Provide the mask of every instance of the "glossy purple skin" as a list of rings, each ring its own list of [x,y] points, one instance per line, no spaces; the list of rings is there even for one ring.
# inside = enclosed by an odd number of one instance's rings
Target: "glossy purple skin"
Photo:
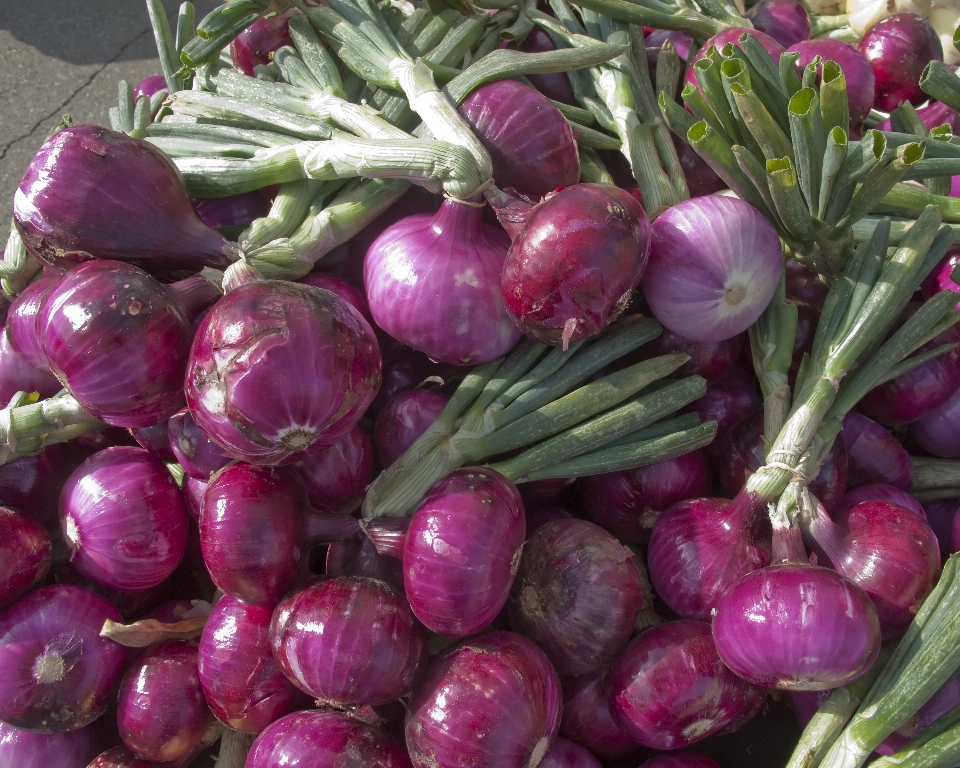
[[[533,640],[543,649],[560,674],[579,675],[597,671],[620,651],[631,637],[639,611],[653,599],[646,591],[632,551],[600,526],[583,520],[569,519],[544,524],[526,543],[508,607],[512,629]]]
[[[0,609],[5,608],[42,581],[50,569],[52,552],[52,548],[49,536],[36,522],[12,508],[0,506]]]
[[[811,29],[811,21],[805,8],[795,0],[763,0],[748,11],[747,17],[751,20],[755,28],[767,34],[783,46],[787,48],[810,37]]]
[[[372,540],[365,533],[353,537],[332,543],[328,546],[325,565],[325,573],[330,576],[364,576],[381,580],[387,583],[399,592],[404,592],[402,561],[395,557],[379,554]]]
[[[203,501],[207,488],[209,482],[185,476],[181,490],[183,495],[185,508],[189,515],[195,521],[199,523]]]
[[[61,531],[73,564],[82,575],[107,588],[128,591],[144,590],[159,585],[172,574],[184,555],[188,536],[188,518],[179,488],[163,463],[143,449],[121,446],[103,450],[88,459],[68,478],[61,493],[60,508]]]
[[[392,398],[378,415],[373,429],[373,442],[381,467],[386,468],[393,464],[438,417],[449,400],[449,395],[426,389],[413,389],[398,393]]]
[[[670,331],[666,330],[644,350],[649,355],[660,355],[672,352],[681,352],[690,356],[690,360],[682,365],[674,374],[678,377],[698,375],[710,382],[716,381],[734,365],[743,352],[745,345],[745,335],[741,334],[719,342],[705,343],[694,342]]]
[[[230,48],[231,59],[238,70],[249,76],[254,76],[256,66],[268,64],[272,59],[272,53],[281,47],[294,45],[288,29],[290,17],[296,12],[291,10],[281,14],[260,18],[240,33],[231,41]]]
[[[0,723],[0,765],[21,768],[85,768],[96,754],[96,745],[94,727],[88,727],[61,733],[36,733],[17,729],[5,723]]]
[[[421,214],[408,217],[387,228],[370,247],[364,260],[364,283],[371,313],[378,326],[391,336],[433,359],[457,365],[473,365],[493,360],[511,349],[519,339],[520,333],[508,317],[500,293],[500,275],[510,243],[509,237],[500,229],[482,222],[480,209],[446,200],[435,215]]]
[[[578,184],[562,190],[535,207],[514,239],[502,268],[501,287],[506,310],[526,335],[548,344],[565,346],[598,333],[619,315],[644,273],[650,248],[650,225],[643,206],[629,193],[616,187],[596,184]]]
[[[839,687],[855,680],[868,670],[878,655],[881,636],[877,613],[868,595],[856,584],[830,569],[795,563],[782,563],[752,572],[733,585],[718,601],[713,619],[713,634],[717,649],[725,664],[743,678],[763,687],[793,690],[824,690]]]
[[[960,458],[960,388],[951,397],[938,407],[910,425],[910,434],[920,447],[930,455],[946,458]]]
[[[380,728],[357,721],[345,714],[310,710],[290,714],[274,723],[259,735],[253,744],[246,760],[246,768],[351,768],[362,766],[366,768],[410,768],[411,764],[405,750],[395,742]]]
[[[550,99],[568,104],[575,105],[576,100],[566,72],[530,75],[528,78],[535,88]],[[538,53],[556,50],[554,43],[547,32],[539,27],[535,27],[520,44],[519,50],[530,53]]]
[[[654,29],[645,36],[645,43],[648,48],[658,48],[662,45],[664,41],[669,40],[673,45],[681,59],[685,61],[688,59],[691,45],[694,39],[686,33],[672,30]]]
[[[427,657],[426,633],[416,620],[400,593],[378,579],[356,576],[340,576],[314,582],[286,597],[275,609],[270,628],[270,642],[274,657],[290,680],[312,697],[337,707],[385,704],[408,693],[422,671]]]
[[[430,630],[447,636],[462,637],[475,633],[490,623],[505,605],[516,574],[525,537],[524,506],[516,486],[497,472],[479,466],[456,469],[429,489],[413,514],[407,534],[403,557],[405,591],[414,615]]]
[[[538,768],[602,768],[602,764],[589,750],[577,743],[561,737],[557,737],[550,749],[539,764]]]
[[[105,620],[122,621],[121,613],[106,600],[80,587],[58,585],[38,588],[0,613],[0,662],[5,673],[0,680],[0,720],[17,728],[48,733],[79,729],[100,717],[109,706],[127,661],[127,649],[99,634]]]
[[[163,75],[151,75],[138,82],[134,87],[134,100],[139,99],[140,95],[151,97],[157,93],[162,92],[168,92],[168,87],[165,79]]]
[[[8,338],[8,343],[28,365],[42,372],[49,373],[49,367],[42,346],[42,342],[37,333],[36,320],[42,298],[47,289],[57,281],[57,275],[43,276],[29,285],[13,299],[9,306],[4,333]]]
[[[168,438],[168,425],[165,421],[158,424],[146,427],[131,428],[129,432],[137,444],[165,463],[176,463],[177,459],[170,446]]]
[[[196,200],[194,204],[196,210],[203,223],[214,229],[223,228],[246,227],[256,219],[268,215],[271,206],[259,191],[253,191],[226,197]]]
[[[832,567],[862,588],[871,598],[877,610],[883,639],[895,636],[905,630],[936,582],[941,566],[939,544],[936,536],[926,521],[911,511],[885,501],[865,501],[846,512],[836,514],[832,525],[821,509],[809,531],[810,543],[820,559],[820,564]]]
[[[346,511],[357,505],[373,478],[374,449],[370,436],[359,425],[355,425],[348,434],[332,445],[313,449],[306,452],[293,467],[305,487],[310,504],[318,510],[326,512]]]
[[[845,417],[841,435],[847,450],[848,464],[847,485],[851,488],[869,484],[885,484],[909,491],[913,483],[913,468],[907,453],[899,441],[887,430],[872,420],[852,410]]]
[[[722,768],[719,763],[705,756],[688,752],[676,752],[678,753],[660,754],[641,764],[639,768]]]
[[[198,645],[195,641],[167,640],[151,646],[141,653],[126,672],[119,689],[117,723],[121,738],[130,751],[142,759],[167,762],[183,757],[197,746],[215,718],[205,702],[198,672]]]
[[[767,34],[757,29],[738,27],[731,27],[721,31],[703,43],[689,64],[685,78],[685,83],[690,83],[700,90],[693,65],[699,60],[705,57],[710,48],[714,46],[719,50],[729,44],[739,47],[739,38],[744,34],[748,34],[756,38],[771,56],[775,62],[779,62],[780,54],[786,50],[782,45]]]
[[[196,423],[189,410],[185,409],[169,419],[165,426],[169,450],[188,476],[207,481],[212,474],[230,462],[230,458],[224,455],[221,447],[209,439]]]
[[[742,200],[720,196],[706,196],[685,201],[665,211],[652,225],[652,244],[649,263],[640,285],[655,317],[668,329],[695,342],[708,343],[729,339],[749,328],[765,309],[777,287],[782,269],[781,245],[775,229],[757,210]]]
[[[54,528],[58,527],[57,516],[57,508],[60,490],[66,470],[64,455],[61,445],[53,444],[37,455],[25,457],[0,465],[0,505],[13,507],[45,527]]]
[[[659,517],[653,529],[647,551],[647,564],[654,590],[672,610],[681,617],[708,621],[713,608],[725,590],[747,573],[770,564],[772,556],[769,528],[765,521],[765,515],[759,515],[745,492],[741,492],[734,500],[711,498],[692,499],[674,504]]]
[[[457,109],[472,128],[475,134],[491,155],[494,176],[500,189],[513,189],[534,201],[555,190],[579,182],[580,165],[575,138],[569,123],[547,97],[526,84],[511,80],[499,80],[481,86],[470,93]]]
[[[711,479],[707,465],[700,451],[693,451],[682,456],[638,468],[584,477],[577,484],[582,513],[589,520],[603,527],[624,543],[646,543],[658,515],[673,504],[687,499],[705,496],[711,489]]]
[[[195,271],[207,266],[222,269],[236,259],[234,246],[199,220],[174,163],[150,143],[94,125],[77,125],[61,130],[45,142],[27,170],[14,197],[14,220],[28,250],[44,263],[65,269],[91,259],[112,259],[135,264],[147,270],[185,269]]]
[[[42,371],[32,366],[14,350],[10,343],[8,335],[0,327],[0,402],[5,406],[18,391],[38,392],[41,398],[47,398],[59,392],[64,386],[50,373]]]
[[[900,506],[913,512],[923,519],[927,521],[927,514],[922,505],[905,491],[892,485],[880,484],[870,484],[857,487],[844,495],[836,509],[837,514],[842,513],[865,501],[886,501]]]
[[[682,620],[669,622],[645,631],[635,638],[617,658],[608,672],[605,684],[612,717],[620,727],[643,745],[664,750],[682,749],[708,736],[722,731],[735,722],[744,723],[759,710],[765,697],[764,690],[736,676],[722,662],[713,641],[709,623]]]
[[[424,676],[411,694],[405,731],[408,750],[415,768],[457,768],[466,764],[476,768],[525,768],[537,765],[557,734],[561,717],[562,697],[559,679],[544,653],[532,642],[512,632],[499,631],[465,639],[433,658]]]
[[[612,718],[603,684],[605,669],[600,672],[563,680],[564,703],[560,729],[560,735],[586,747],[601,759],[617,759],[640,749],[641,745],[618,726]]]
[[[874,70],[876,80],[875,87],[874,108],[889,113],[905,100],[917,106],[928,98],[919,85],[920,76],[930,60],[944,61],[941,42],[936,32],[927,20],[913,13],[898,13],[880,20],[868,29],[859,43],[859,51],[867,58]]]
[[[760,410],[763,406],[755,375],[736,364],[716,382],[708,383],[706,394],[685,408],[684,411],[697,412],[702,422],[716,420],[718,424],[717,433],[713,441],[702,449],[709,461],[715,465],[720,459],[725,437],[736,424]]]
[[[796,65],[802,70],[818,55],[825,61],[835,61],[843,72],[847,90],[848,106],[851,126],[859,130],[874,104],[876,75],[869,59],[859,50],[850,44],[837,40],[823,38],[803,41],[789,46],[789,51],[801,53]],[[820,75],[818,71],[818,83]]]
[[[186,373],[185,389],[188,405],[197,424],[230,457],[257,464],[276,464],[297,461],[309,447],[331,445],[348,433],[359,420],[376,393],[381,377],[381,356],[371,328],[357,311],[331,292],[291,282],[270,280],[245,284],[229,292],[210,310],[194,338]],[[270,405],[264,408],[265,393],[270,393]]]
[[[367,322],[373,327],[374,322],[370,312],[368,303],[362,291],[342,278],[327,272],[312,272],[300,278],[297,282],[328,290],[336,294],[342,299],[358,310]]]
[[[960,249],[951,249],[944,256],[938,264],[921,284],[921,294],[925,300],[930,298],[940,291],[949,290],[960,293],[960,286],[952,280],[951,275],[960,260]],[[8,326],[12,322],[8,319]],[[959,124],[956,130],[960,130]],[[13,304],[10,311],[13,312]],[[959,300],[957,306],[960,306]]]
[[[167,419],[183,406],[183,380],[192,334],[190,324],[174,296],[152,277],[135,266],[114,261],[99,260],[80,265],[66,273],[45,293],[37,318],[37,326],[51,370],[60,381],[89,412],[113,426],[128,427],[151,426]]]
[[[230,596],[223,596],[212,609],[199,642],[198,662],[199,678],[207,704],[219,720],[232,729],[248,733],[259,733],[270,724],[292,711],[309,706],[310,700],[289,682],[272,656],[269,638],[269,627],[273,609],[266,606],[252,606]]]

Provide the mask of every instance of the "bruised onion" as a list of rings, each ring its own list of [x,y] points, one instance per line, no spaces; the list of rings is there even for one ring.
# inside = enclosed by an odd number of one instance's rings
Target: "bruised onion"
[[[898,13],[880,20],[866,31],[859,44],[859,49],[869,61],[874,70],[876,78],[874,108],[888,113],[905,101],[917,106],[928,98],[919,85],[920,77],[930,60],[943,61],[943,49],[937,33],[926,19],[914,13]]]
[[[359,425],[355,425],[346,435],[334,444],[310,449],[292,466],[305,487],[310,504],[321,512],[338,512],[348,510],[356,505],[362,498],[366,487],[372,481],[374,453],[371,438]]]
[[[0,609],[4,608],[43,580],[50,568],[52,549],[50,538],[37,522],[13,509],[0,506]]]
[[[377,417],[374,427],[373,441],[381,467],[387,468],[395,462],[441,413],[449,399],[449,395],[427,389],[412,389],[398,393],[389,400]]]

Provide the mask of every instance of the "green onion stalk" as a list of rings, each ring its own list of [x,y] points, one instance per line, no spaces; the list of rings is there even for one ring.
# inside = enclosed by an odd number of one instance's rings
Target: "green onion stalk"
[[[911,488],[911,493],[922,501],[960,497],[960,461],[954,459],[919,457],[911,457],[915,480]]]
[[[40,400],[38,393],[17,392],[4,409],[0,410],[0,464],[4,464],[26,456],[38,454],[50,444],[69,441],[85,433],[102,429],[107,425],[87,412],[65,389],[53,397]]]
[[[410,515],[429,488],[458,467],[484,462],[514,482],[595,474],[636,467],[678,456],[708,444],[716,433],[716,422],[700,424],[695,416],[675,417],[676,411],[704,394],[706,382],[698,375],[675,381],[667,378],[687,360],[686,354],[674,353],[636,363],[591,382],[590,376],[659,335],[663,328],[653,319],[630,315],[615,322],[599,334],[569,347],[566,351],[524,338],[507,356],[476,367],[463,379],[440,415],[395,463],[381,474],[368,489],[363,504],[364,518]]]

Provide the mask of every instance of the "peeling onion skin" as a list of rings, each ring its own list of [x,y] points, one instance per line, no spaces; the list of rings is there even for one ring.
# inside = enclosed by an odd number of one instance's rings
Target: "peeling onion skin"
[[[406,742],[414,768],[459,768],[465,764],[475,768],[525,768],[538,765],[556,737],[560,723],[562,700],[559,678],[544,653],[531,641],[511,632],[499,631],[466,638],[433,658],[424,676],[411,693],[405,729]]]
[[[645,631],[635,638],[617,658],[608,672],[606,684],[612,718],[620,727],[644,746],[665,750],[682,749],[713,734],[744,724],[758,712],[765,698],[765,691],[734,674],[722,662],[714,644],[709,623],[681,620],[666,623]]]

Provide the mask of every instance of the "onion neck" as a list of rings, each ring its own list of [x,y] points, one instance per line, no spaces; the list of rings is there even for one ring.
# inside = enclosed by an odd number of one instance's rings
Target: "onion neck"
[[[783,563],[802,564],[809,564],[806,551],[803,544],[797,513],[797,499],[800,494],[804,494],[805,490],[798,489],[799,493],[793,494],[788,491],[781,498],[777,504],[769,506],[769,513],[772,530],[772,563],[777,564]]]
[[[410,522],[410,518],[392,518],[384,517],[367,522],[364,526],[364,531],[373,543],[378,554],[382,556],[391,556],[402,560]]]
[[[183,310],[188,320],[192,322],[206,309],[214,304],[222,296],[222,291],[209,277],[201,273],[168,285],[167,289],[174,295],[178,303]]]
[[[824,507],[818,503],[814,503],[805,513],[801,522],[803,532],[819,555],[823,555],[833,567],[838,567],[843,561],[847,548],[843,529],[832,520]]]
[[[474,242],[480,237],[482,218],[482,204],[475,203],[480,197],[476,197],[469,201],[465,202],[446,198],[434,216],[431,223],[433,230],[446,237],[455,238],[459,241]]]
[[[352,537],[361,531],[359,521],[350,515],[334,512],[322,512],[311,508],[303,517],[303,537],[311,543],[316,544],[333,541],[340,541]]]

